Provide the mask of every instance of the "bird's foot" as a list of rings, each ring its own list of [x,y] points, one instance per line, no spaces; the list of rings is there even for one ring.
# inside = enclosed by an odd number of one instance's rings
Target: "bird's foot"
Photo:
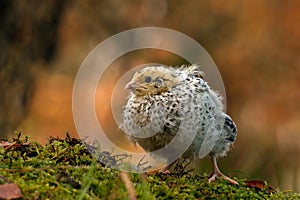
[[[167,169],[159,169],[161,170],[156,170],[148,172],[145,172],[145,174],[146,176],[158,174],[169,175],[172,173]]]
[[[212,173],[209,178],[208,181],[210,183],[214,181],[215,181],[216,178],[221,178],[229,182],[234,185],[239,185],[238,182],[232,179],[221,173]]]
[[[170,175],[172,173],[167,169],[165,170],[159,170],[158,172],[165,175]]]

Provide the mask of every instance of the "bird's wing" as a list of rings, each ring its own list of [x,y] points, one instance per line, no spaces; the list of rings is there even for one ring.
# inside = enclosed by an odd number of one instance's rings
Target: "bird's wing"
[[[236,139],[237,133],[237,128],[235,124],[229,115],[228,115],[224,113],[224,130],[226,130],[227,134],[227,135],[226,139],[233,143]]]

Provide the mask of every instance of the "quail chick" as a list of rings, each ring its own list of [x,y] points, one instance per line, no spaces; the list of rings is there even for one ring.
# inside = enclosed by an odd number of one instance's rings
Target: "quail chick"
[[[152,152],[163,148],[167,145],[175,138],[176,134],[181,133],[179,140],[173,148],[174,152],[175,150],[187,144],[184,142],[192,138],[192,142],[180,157],[192,159],[196,157],[203,157],[208,154],[212,161],[213,170],[209,178],[209,182],[214,181],[216,177],[222,178],[233,184],[238,184],[236,181],[222,174],[217,165],[216,157],[225,156],[230,147],[235,141],[237,133],[237,129],[235,124],[229,116],[222,111],[222,105],[221,98],[216,92],[212,90],[204,79],[202,73],[197,65],[190,65],[177,68],[162,66],[148,66],[135,73],[131,81],[126,85],[125,89],[130,89],[130,93],[126,104],[123,111],[123,121],[122,128],[131,140],[137,143],[147,152]],[[164,169],[169,169],[173,162]],[[168,158],[168,154],[160,156]]]

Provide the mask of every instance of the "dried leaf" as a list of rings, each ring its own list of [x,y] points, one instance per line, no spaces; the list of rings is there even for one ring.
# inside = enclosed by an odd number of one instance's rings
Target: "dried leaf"
[[[14,199],[21,198],[22,196],[21,190],[19,188],[16,184],[12,183],[5,183],[1,185],[0,186],[0,199]]]
[[[246,188],[247,187],[253,188],[260,189],[260,190],[266,188],[268,192],[272,193],[277,191],[276,190],[270,186],[267,185],[264,181],[258,180],[247,180],[249,181],[245,181]]]
[[[248,187],[262,189],[266,186],[265,182],[264,182],[260,180],[247,180],[249,181],[245,181],[246,186]]]

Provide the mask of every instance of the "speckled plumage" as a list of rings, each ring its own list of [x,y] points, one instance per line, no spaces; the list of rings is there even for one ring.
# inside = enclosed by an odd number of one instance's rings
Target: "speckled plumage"
[[[216,157],[225,155],[236,138],[236,126],[229,116],[222,111],[222,106],[221,97],[214,91],[209,86],[203,78],[202,73],[197,65],[190,65],[177,68],[162,66],[150,66],[138,71],[127,85],[126,88],[131,90],[127,103],[124,108],[122,128],[129,138],[139,144],[145,151],[150,152],[155,151],[164,147],[172,141],[176,134],[180,133],[179,146],[187,144],[189,139],[193,139],[191,144],[182,156],[190,158],[199,157],[201,158],[206,155],[210,155],[213,162],[213,172],[209,180],[212,181],[217,177],[221,177],[237,185],[237,183],[220,172],[217,166]],[[176,151],[178,146],[171,147]]]

